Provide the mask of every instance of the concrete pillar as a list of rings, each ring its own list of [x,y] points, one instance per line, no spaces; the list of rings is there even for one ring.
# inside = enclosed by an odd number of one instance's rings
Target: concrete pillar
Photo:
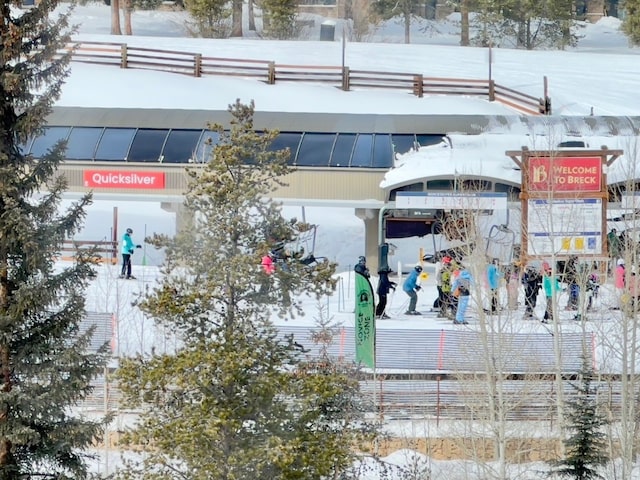
[[[193,213],[188,211],[187,210],[182,203],[172,202],[161,202],[161,208],[166,211],[176,213],[176,232],[180,232],[186,230],[192,230],[194,226],[194,222]]]
[[[378,235],[379,209],[365,209],[357,208],[355,211],[357,217],[363,220],[365,225],[365,254],[367,261],[367,265],[372,275],[376,275],[378,270]]]

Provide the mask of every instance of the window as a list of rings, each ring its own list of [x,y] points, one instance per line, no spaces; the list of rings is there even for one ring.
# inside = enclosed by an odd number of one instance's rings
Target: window
[[[487,192],[492,190],[492,186],[490,181],[485,180],[471,179],[464,179],[462,182],[461,188],[463,192]]]
[[[495,189],[495,192],[502,193],[507,193],[507,201],[513,202],[514,201],[518,201],[520,193],[520,188],[518,187],[496,182],[494,185]]]
[[[302,140],[295,163],[298,166],[328,166],[336,136],[335,134],[317,133],[305,133]]]
[[[128,153],[131,142],[135,133],[135,129],[119,128],[106,128],[98,145],[95,156],[95,159],[99,161],[103,160],[112,161],[125,161]]]
[[[301,133],[292,133],[284,132],[286,133],[281,133],[273,140],[271,144],[268,148],[269,151],[278,151],[289,147],[290,153],[288,163],[292,165],[294,163],[298,150],[302,135]]]
[[[375,134],[374,138],[373,155],[373,162],[371,166],[381,168],[390,168],[393,164],[393,154],[391,140],[391,136],[388,134]]]
[[[348,133],[339,133],[337,137],[331,159],[330,166],[339,167],[345,167],[349,166],[349,163],[357,135]]]
[[[211,158],[212,152],[215,147],[219,142],[220,138],[218,132],[209,130],[205,130],[202,134],[200,141],[198,142],[194,157],[193,158],[194,163],[208,163]]]
[[[166,138],[168,134],[168,130],[154,129],[138,129],[131,146],[127,159],[128,162],[156,162],[160,161],[160,157]]]
[[[104,129],[99,127],[74,127],[71,132],[68,139],[67,148],[65,158],[69,160],[93,160],[96,148]]]
[[[171,130],[167,138],[162,154],[162,162],[167,163],[188,163],[192,158],[198,144],[198,141],[202,135],[202,130]]]
[[[58,142],[66,139],[69,134],[70,127],[49,127],[44,129],[43,134],[40,136],[36,137],[32,145],[30,153],[36,158],[40,158],[44,155]]]
[[[416,134],[416,140],[420,146],[424,146],[437,145],[443,141],[443,134]]]
[[[389,201],[395,201],[398,192],[424,192],[424,185],[421,181],[420,183],[415,183],[399,187],[390,191],[389,197]]]
[[[392,141],[395,154],[396,153],[403,154],[408,152],[413,149],[416,142],[415,135],[411,134],[396,134],[392,136]]]
[[[427,181],[426,187],[427,191],[433,190],[440,191],[454,191],[454,181],[450,179],[443,179],[441,180],[433,180]]]
[[[352,167],[370,167],[372,162],[373,135],[369,134],[358,134],[353,153],[350,165]]]

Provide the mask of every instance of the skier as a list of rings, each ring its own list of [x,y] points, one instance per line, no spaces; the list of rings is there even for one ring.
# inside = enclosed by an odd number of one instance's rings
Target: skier
[[[367,278],[371,277],[370,276],[369,270],[366,265],[366,257],[364,256],[360,256],[357,263],[354,268],[354,271],[363,275]]]
[[[454,324],[469,324],[465,319],[465,314],[468,307],[469,301],[472,278],[470,272],[465,268],[461,267],[461,271],[452,284],[453,291],[458,291],[458,300],[455,318],[453,321]]]
[[[407,315],[421,315],[421,313],[416,311],[417,297],[417,292],[422,288],[418,284],[418,278],[423,269],[421,265],[417,264],[408,276],[403,285],[403,289],[407,294],[410,298],[409,306],[407,311],[404,313]]]
[[[498,313],[498,291],[500,279],[503,275],[498,267],[499,263],[499,259],[495,258],[491,262],[487,267],[487,280],[490,292],[490,312],[493,316]]]
[[[131,265],[131,257],[134,252],[134,248],[141,248],[141,245],[135,244],[131,238],[133,231],[131,228],[127,228],[125,233],[122,239],[122,246],[121,250],[123,263],[122,266],[120,278],[131,279],[136,279],[131,273],[132,266]]]
[[[262,279],[259,294],[263,295],[267,293],[270,287],[270,276],[274,273],[276,269],[275,262],[275,253],[270,250],[267,254],[262,257],[261,262],[262,269],[266,276]]]
[[[552,276],[552,269],[548,262],[543,262],[542,266],[543,272],[543,278],[542,282],[546,300],[545,312],[541,323],[548,323],[549,321],[553,321],[553,303],[556,293],[560,291],[560,286],[557,277]]]
[[[376,318],[385,319],[391,318],[386,314],[387,296],[390,289],[395,290],[397,284],[389,280],[388,275],[391,270],[387,268],[388,269],[381,269],[379,272],[378,270],[379,278],[377,290],[379,301],[376,307]]]
[[[531,265],[526,267],[522,280],[525,292],[525,306],[526,306],[524,318],[533,318],[537,302],[537,298],[539,290],[541,287],[542,279],[538,271]]]

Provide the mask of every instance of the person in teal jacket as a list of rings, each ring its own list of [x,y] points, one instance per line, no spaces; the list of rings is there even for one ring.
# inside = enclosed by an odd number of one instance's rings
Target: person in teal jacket
[[[551,320],[553,320],[553,300],[557,292],[560,291],[560,285],[557,277],[552,277],[552,270],[550,266],[547,262],[543,262],[542,268],[543,272],[543,277],[542,284],[546,299],[546,307],[542,323],[547,323]]]
[[[141,248],[141,245],[134,243],[131,237],[133,231],[131,228],[127,228],[124,236],[123,234],[121,251],[122,255],[122,266],[120,278],[135,279],[135,278],[131,273],[132,266],[131,265],[131,257],[133,254],[135,248]]]

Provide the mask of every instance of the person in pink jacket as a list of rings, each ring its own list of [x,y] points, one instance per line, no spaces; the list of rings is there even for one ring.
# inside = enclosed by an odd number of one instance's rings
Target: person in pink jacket
[[[612,308],[616,309],[620,309],[622,296],[624,292],[625,286],[625,275],[626,275],[624,259],[621,258],[617,260],[617,265],[614,274],[614,286],[616,290],[617,305]]]
[[[261,266],[265,275],[261,282],[259,294],[264,295],[269,291],[271,281],[269,277],[275,272],[276,268],[274,260],[275,256],[274,252],[270,252],[263,256],[261,260]]]

